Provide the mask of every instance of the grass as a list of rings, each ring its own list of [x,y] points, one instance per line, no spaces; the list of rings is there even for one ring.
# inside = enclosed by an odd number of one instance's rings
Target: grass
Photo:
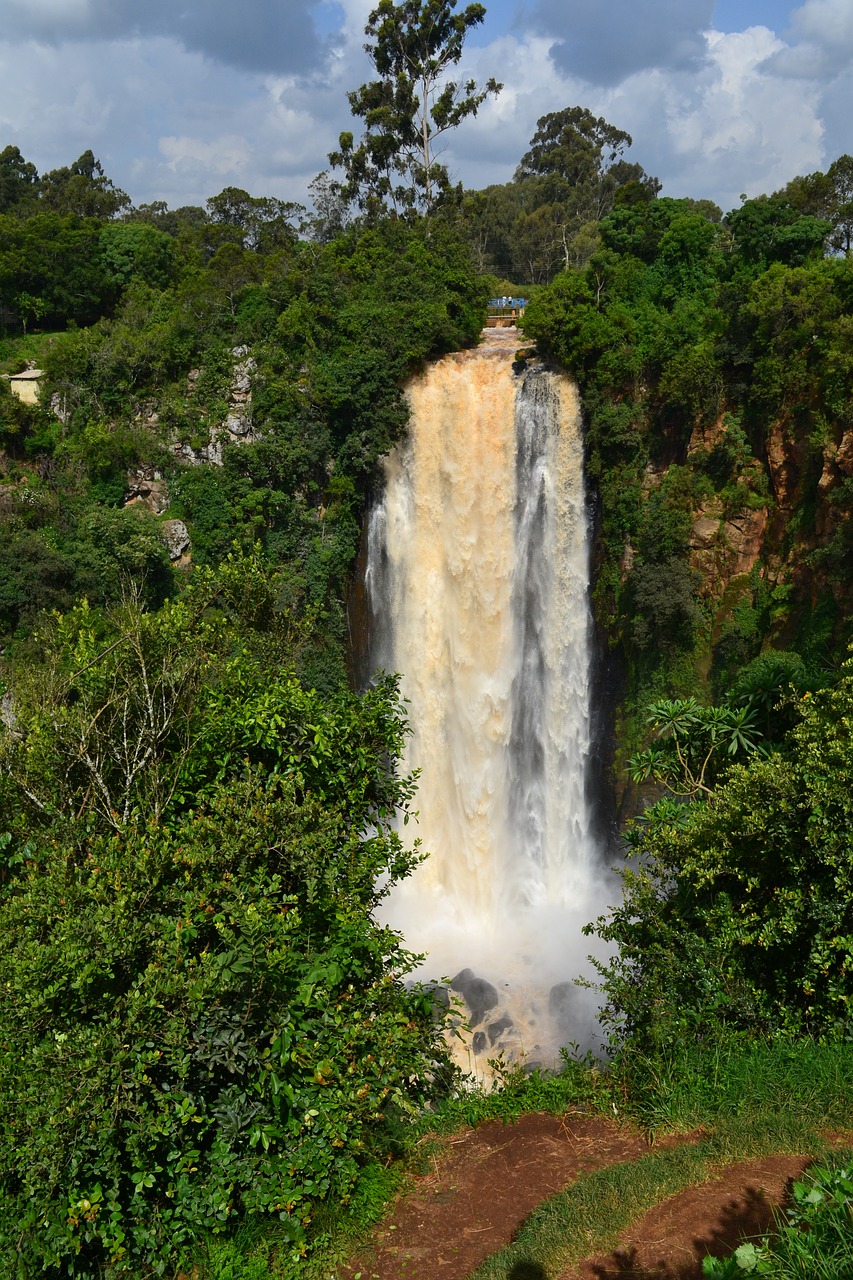
[[[593,1111],[608,1111],[614,1097],[615,1081],[590,1057],[576,1058],[563,1049],[563,1067],[558,1073],[537,1070],[527,1075],[519,1066],[509,1067],[499,1061],[495,1062],[500,1087],[487,1092],[477,1088],[459,1091],[446,1099],[436,1111],[424,1115],[417,1123],[414,1131],[418,1137],[428,1134],[444,1135],[494,1119],[510,1123],[530,1112],[562,1113],[571,1108],[584,1108]]]
[[[25,368],[28,361],[33,361],[38,365],[57,334],[52,332],[38,332],[25,335],[18,335],[11,337],[0,337],[0,372],[15,373]]]
[[[782,1123],[783,1114],[796,1123],[803,1118],[827,1127],[848,1128],[853,1120],[853,1050],[849,1044],[820,1044],[805,1040],[798,1042],[767,1042],[716,1044],[705,1050],[680,1051],[654,1061],[632,1058],[621,1075],[625,1106],[644,1131],[653,1136],[657,1132],[687,1132],[700,1126],[725,1126],[745,1118],[756,1124],[765,1116],[774,1126]]]
[[[590,1255],[610,1250],[631,1223],[674,1193],[709,1180],[724,1165],[750,1157],[783,1153],[803,1153],[820,1158],[831,1151],[827,1130],[850,1127],[853,1117],[853,1054],[848,1046],[760,1044],[717,1049],[699,1057],[683,1054],[663,1063],[634,1065],[632,1091],[627,1100],[631,1114],[651,1135],[665,1131],[685,1132],[700,1128],[707,1131],[699,1140],[588,1175],[542,1205],[529,1218],[511,1246],[490,1257],[475,1273],[476,1280],[517,1280],[526,1274],[545,1280]],[[648,1093],[636,1091],[641,1081]]]
[[[271,1223],[245,1228],[226,1240],[215,1239],[196,1255],[187,1276],[199,1280],[327,1280],[370,1234],[409,1179],[440,1146],[443,1136],[495,1118],[511,1123],[529,1111],[561,1112],[574,1108],[611,1114],[614,1109],[653,1138],[661,1134],[699,1132],[698,1139],[584,1176],[542,1205],[529,1217],[513,1244],[486,1261],[475,1274],[476,1280],[546,1280],[588,1255],[608,1251],[632,1222],[675,1192],[710,1179],[723,1165],[754,1156],[800,1152],[820,1159],[832,1150],[826,1131],[849,1129],[853,1123],[853,1053],[849,1047],[806,1044],[734,1044],[698,1053],[683,1052],[653,1063],[633,1059],[629,1070],[599,1070],[592,1062],[567,1059],[560,1075],[505,1070],[502,1089],[488,1094],[480,1090],[461,1091],[415,1123],[389,1127],[386,1153],[367,1166],[349,1206],[323,1206],[314,1221],[316,1248],[309,1259],[294,1259]]]

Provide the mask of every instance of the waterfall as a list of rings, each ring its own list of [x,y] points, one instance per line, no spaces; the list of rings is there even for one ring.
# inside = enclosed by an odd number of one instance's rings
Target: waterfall
[[[473,1018],[475,1051],[513,1050],[530,1057],[567,1038],[586,1040],[580,997],[570,986],[586,948],[577,941],[596,891],[596,858],[585,783],[589,741],[588,521],[584,491],[580,412],[576,389],[570,378],[536,367],[516,373],[514,334],[493,329],[478,349],[442,358],[409,384],[410,428],[406,441],[386,459],[384,492],[369,518],[366,584],[373,622],[372,665],[400,671],[412,729],[404,766],[419,770],[417,834],[430,856],[391,898],[387,916],[414,949],[430,953],[424,972],[436,976],[470,970],[454,985],[473,1003],[465,981],[488,987],[494,1016]]]

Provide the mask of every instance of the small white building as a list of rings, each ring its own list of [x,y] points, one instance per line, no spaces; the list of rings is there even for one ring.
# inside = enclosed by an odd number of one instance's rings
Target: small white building
[[[22,372],[11,375],[2,375],[8,380],[11,392],[26,404],[37,404],[39,397],[39,381],[44,375],[43,371],[33,368],[28,368]]]

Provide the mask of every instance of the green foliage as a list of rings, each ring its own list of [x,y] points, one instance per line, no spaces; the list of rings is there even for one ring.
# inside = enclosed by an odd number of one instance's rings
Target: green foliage
[[[596,590],[598,613],[609,625],[613,639],[626,638],[650,674],[660,654],[666,661],[691,648],[701,623],[695,592],[696,581],[685,559],[698,486],[692,465],[677,468],[694,416],[709,417],[719,406],[722,385],[713,347],[714,316],[708,314],[719,257],[719,225],[690,201],[660,200],[617,205],[600,225],[604,245],[579,272],[564,273],[526,309],[524,332],[580,380],[588,417],[588,467],[602,500],[602,557]],[[633,572],[625,572],[626,545],[630,547]],[[651,459],[656,461],[654,478],[646,470]]]
[[[524,282],[528,284],[550,281],[561,268],[583,267],[599,247],[599,221],[631,190],[639,201],[652,200],[660,184],[646,175],[640,165],[627,162],[622,155],[631,144],[630,136],[578,106],[541,116],[527,153],[520,162],[513,182],[466,194],[461,205],[462,226],[482,267]]]
[[[754,463],[754,455],[747,435],[742,425],[740,417],[732,414],[724,414],[722,422],[722,429],[718,434],[706,458],[702,459],[702,467],[714,483],[716,490],[722,490],[735,477],[739,476]]]
[[[203,341],[214,359],[224,344],[219,332],[209,332],[216,324],[203,306],[198,316],[192,314],[187,296],[191,283],[184,282],[175,294],[163,293],[138,280],[131,283],[114,318],[103,320],[87,329],[73,331],[51,349],[45,364],[51,387],[60,396],[66,415],[91,417],[95,415],[106,418],[115,415],[132,416],[146,393],[186,373],[188,365],[199,353]],[[217,305],[217,318],[224,315],[227,305],[224,298]]]
[[[6,380],[2,379],[0,383],[0,447],[15,448],[24,437],[34,428],[38,418],[38,409],[34,406],[25,404],[12,393]]]
[[[702,1275],[716,1280],[737,1280],[744,1275],[771,1276],[778,1280],[795,1280],[806,1275],[817,1280],[848,1280],[853,1274],[853,1166],[844,1163],[845,1157],[840,1153],[830,1162],[812,1166],[802,1180],[794,1182],[791,1189],[792,1205],[778,1221],[778,1230],[757,1243],[749,1242],[742,1244],[726,1259],[708,1257],[703,1262]]]
[[[692,698],[659,701],[649,706],[647,719],[656,736],[657,743],[628,762],[634,782],[652,780],[663,783],[674,793],[691,797],[713,794],[714,785],[727,766],[759,749],[761,733],[757,723],[757,710],[749,701],[743,706],[703,706]],[[651,822],[653,810],[644,815],[645,823]],[[667,809],[666,822],[672,819]]]
[[[99,245],[101,258],[107,274],[117,293],[121,293],[132,280],[144,280],[151,288],[162,289],[170,283],[174,272],[174,244],[172,238],[145,222],[126,222],[122,223],[109,223],[102,228]]]
[[[147,615],[133,600],[108,616],[78,608],[44,637],[44,663],[15,673],[2,747],[3,796],[10,824],[0,908],[3,932],[0,1080],[3,1144],[0,1184],[0,1248],[8,1274],[133,1275],[174,1265],[205,1233],[219,1234],[247,1215],[276,1216],[283,1250],[298,1259],[313,1243],[309,1228],[316,1203],[346,1200],[389,1115],[409,1114],[430,1094],[440,1052],[431,999],[402,985],[413,963],[395,933],[375,923],[371,910],[418,857],[404,850],[393,822],[408,809],[413,783],[394,771],[406,728],[395,683],[388,679],[363,696],[318,697],[284,672],[257,665],[239,586],[246,576],[236,564],[219,577],[203,579],[195,594]],[[242,629],[226,621],[243,607]]]
[[[386,224],[382,229],[336,243],[323,269],[313,274],[303,301],[322,303],[313,316],[303,305],[297,318],[285,312],[278,323],[292,359],[315,352],[310,368],[310,395],[333,415],[339,431],[349,430],[344,460],[360,469],[368,466],[398,438],[406,417],[398,382],[431,350],[453,349],[474,340],[481,323],[486,290],[472,284],[465,253],[447,230],[437,225],[431,232]],[[329,295],[339,297],[333,316],[326,313]]]
[[[448,224],[383,224],[362,235],[350,234],[320,246],[296,243],[292,207],[228,187],[202,211],[139,210],[128,221],[103,223],[44,211],[12,220],[0,259],[0,279],[7,264],[17,291],[42,298],[51,315],[69,312],[36,270],[43,255],[75,255],[65,274],[81,307],[71,313],[83,321],[109,308],[111,315],[57,337],[45,350],[42,402],[58,406],[61,422],[47,409],[31,410],[4,394],[0,404],[2,439],[28,467],[3,496],[11,517],[0,534],[11,570],[0,591],[0,628],[23,635],[43,608],[66,608],[84,592],[95,605],[115,600],[128,573],[145,575],[147,599],[156,604],[172,589],[172,576],[154,525],[141,512],[103,512],[125,502],[129,473],[144,466],[160,471],[172,502],[170,513],[188,522],[195,564],[220,564],[235,543],[247,551],[258,541],[281,574],[293,610],[311,618],[317,641],[293,656],[303,680],[329,690],[346,681],[347,597],[365,497],[374,481],[376,461],[400,438],[408,417],[402,382],[429,355],[467,345],[479,334],[488,287],[474,275],[465,246]],[[222,443],[236,363],[251,351],[252,443]],[[175,442],[184,445],[179,457],[222,456],[222,469],[175,462]],[[73,272],[92,271],[89,294]]]
[[[0,214],[12,211],[18,212],[30,208],[38,193],[38,174],[35,166],[25,160],[18,147],[7,145],[0,154]]]
[[[846,154],[835,159],[825,174],[820,172],[795,178],[780,194],[787,198],[791,205],[799,211],[829,221],[832,227],[828,243],[836,253],[848,253],[853,245],[853,157]]]
[[[813,692],[822,682],[809,673],[801,655],[795,652],[768,649],[743,666],[729,685],[727,700],[731,706],[748,707],[755,713],[765,741],[781,743],[796,721],[798,703],[806,692]]]
[[[618,1046],[653,1056],[674,1040],[697,1044],[709,1035],[816,1036],[831,1040],[849,1037],[853,979],[853,901],[849,889],[853,867],[849,812],[853,766],[849,745],[849,724],[853,702],[853,663],[847,663],[836,685],[799,700],[799,720],[779,750],[746,766],[735,766],[707,802],[650,823],[636,840],[642,853],[641,865],[626,871],[624,903],[594,927],[601,937],[620,948],[617,957],[602,967],[607,1004],[604,1016]]]
[[[422,208],[428,213],[449,188],[448,170],[435,159],[435,141],[478,111],[485,99],[502,88],[492,77],[482,89],[473,80],[451,81],[447,76],[460,61],[467,33],[482,22],[486,12],[482,4],[471,3],[459,14],[453,13],[458,0],[407,0],[397,5],[391,0],[382,0],[370,14],[364,31],[371,39],[365,47],[380,77],[348,95],[353,114],[365,121],[365,134],[357,147],[350,132],[340,134],[339,150],[329,156],[332,166],[344,168],[346,180],[341,189],[346,200],[355,200],[371,219],[390,209],[401,215]]]
[[[810,1038],[770,1040],[758,1037],[719,1036],[696,1043],[676,1040],[650,1057],[641,1052],[620,1056],[614,1067],[613,1086],[631,1117],[649,1134],[690,1133],[703,1126],[729,1137],[744,1126],[780,1144],[792,1143],[797,1130],[810,1125],[816,1132],[846,1125],[848,1108],[846,1099],[853,1084],[853,1064],[847,1043],[819,1043]]]
[[[239,188],[229,187],[207,201],[207,209],[212,223],[233,230],[242,248],[268,254],[277,250],[293,248],[297,239],[292,220],[305,212],[303,206],[268,197],[256,198]]]
[[[43,202],[49,208],[87,218],[111,219],[130,204],[129,197],[112,183],[91,150],[86,150],[72,165],[56,169],[42,175],[40,186],[40,195]]]
[[[51,527],[50,519],[57,519],[57,497],[48,485],[20,485],[9,494],[6,519],[0,526],[0,553],[7,568],[0,583],[0,626],[5,634],[32,630],[43,610],[69,608],[75,597],[86,596],[95,604],[116,603],[132,578],[141,597],[156,606],[174,589],[174,576],[155,518],[139,508],[119,509],[76,501],[65,511],[64,527]]]
[[[98,251],[100,227],[96,220],[40,208],[24,221],[9,214],[0,216],[0,294],[3,299],[0,320],[4,327],[14,325],[26,327],[34,321],[56,328],[69,319],[87,324],[101,314],[107,282]]]
[[[399,984],[407,965],[396,938],[365,921],[359,900],[364,879],[388,865],[378,838],[364,851],[316,801],[297,800],[293,781],[274,787],[252,779],[221,792],[205,811],[175,825],[174,833],[134,831],[123,839],[90,838],[82,864],[69,869],[67,847],[45,852],[2,908],[8,960],[2,967],[7,1000],[2,1078],[4,1129],[15,1145],[5,1150],[0,1225],[7,1253],[24,1234],[23,1253],[40,1266],[60,1264],[79,1275],[95,1274],[93,1257],[132,1260],[132,1266],[173,1256],[202,1230],[219,1230],[244,1211],[283,1214],[297,1252],[303,1247],[312,1200],[348,1195],[361,1149],[388,1106],[411,1107],[430,1061],[422,1008]],[[343,878],[355,862],[358,878]]]
[[[572,1046],[561,1049],[561,1064],[558,1070],[525,1072],[521,1065],[495,1060],[490,1064],[496,1069],[496,1086],[488,1092],[477,1089],[460,1090],[439,1101],[433,1111],[420,1117],[407,1140],[412,1143],[421,1135],[454,1133],[463,1125],[472,1127],[490,1120],[513,1123],[523,1115],[532,1112],[560,1113],[578,1107],[606,1110],[612,1105],[613,1082],[591,1053],[580,1057]]]
[[[772,196],[763,195],[744,202],[742,206],[727,215],[726,224],[733,237],[733,268],[744,274],[754,274],[775,262],[797,267],[810,258],[816,258],[821,255],[831,224],[794,208],[780,193]]]
[[[698,577],[681,558],[673,556],[663,562],[639,565],[630,576],[633,604],[633,641],[640,650],[653,649],[662,652],[690,648],[701,620],[701,615],[695,595]]]

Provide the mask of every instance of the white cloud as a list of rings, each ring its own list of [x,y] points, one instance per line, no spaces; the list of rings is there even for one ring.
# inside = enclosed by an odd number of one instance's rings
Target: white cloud
[[[828,59],[836,61],[836,67],[853,56],[853,9],[848,0],[808,0],[791,14],[791,29],[794,39],[810,42],[823,50]]]
[[[773,57],[770,66],[774,74],[813,79],[832,77],[853,65],[853,7],[848,0],[809,0],[792,13],[790,30],[785,33],[788,41]]]
[[[97,154],[109,176],[137,202],[164,199],[171,205],[200,204],[225,185],[239,185],[256,193],[303,200],[309,182],[322,167],[348,117],[344,87],[337,81],[352,69],[345,63],[336,69],[335,80],[249,77],[183,49],[176,40],[162,39],[113,41],[105,58],[103,46],[73,42],[56,48],[30,41],[17,45],[0,43],[0,147],[13,142],[42,171],[68,164],[89,147]]]
[[[158,147],[173,172],[182,169],[197,173],[235,176],[247,169],[251,148],[246,139],[233,135],[224,135],[210,141],[185,136],[166,136],[159,138]]]
[[[822,162],[822,126],[819,114],[820,89],[814,84],[793,82],[768,72],[768,61],[784,44],[764,26],[729,35],[709,31],[703,38],[704,54],[696,72],[644,69],[609,89],[560,75],[549,56],[549,41],[541,37],[518,42],[508,37],[476,52],[476,70],[480,76],[489,65],[508,87],[453,144],[452,158],[470,186],[508,179],[528,144],[540,115],[580,103],[630,133],[635,141],[629,156],[664,182],[664,194],[712,198],[726,210],[736,205],[742,192],[752,195],[777,189],[798,173],[815,170]]]
[[[777,189],[797,173],[825,166],[850,145],[850,63],[833,75],[795,76],[779,60],[820,33],[842,47],[851,0],[808,0],[797,9],[784,41],[763,26],[725,35],[699,31],[711,0],[649,0],[628,9],[626,0],[597,0],[597,6],[625,45],[663,30],[665,12],[680,12],[689,36],[689,65],[679,69],[679,40],[662,41],[657,65],[645,65],[606,84],[567,70],[553,52],[566,30],[565,8],[542,0],[537,9],[541,31],[527,25],[488,43],[488,20],[466,47],[461,71],[481,81],[492,75],[506,83],[503,93],[453,134],[444,157],[454,177],[470,188],[508,180],[529,144],[539,116],[579,103],[633,135],[632,157],[665,182],[665,194],[707,196],[730,208],[741,193]],[[336,9],[310,0],[310,11],[338,17],[340,39],[322,62],[250,74],[188,47],[179,34],[58,43],[29,39],[0,41],[0,147],[13,142],[42,171],[68,163],[91,147],[112,179],[138,202],[164,198],[170,205],[199,204],[228,184],[259,194],[304,201],[310,180],[323,168],[341,130],[353,126],[345,94],[373,74],[364,48],[364,26],[374,0],[340,0]],[[48,21],[51,12],[90,14],[85,0],[26,0],[31,24]],[[573,12],[593,15],[592,0],[573,0]],[[128,15],[128,0],[120,0],[115,11]],[[299,12],[308,13],[309,0],[297,0]],[[545,30],[546,10],[558,25]]]
[[[499,95],[486,101],[474,119],[470,119],[452,136],[445,158],[455,179],[462,178],[468,187],[479,187],[510,179],[533,134],[539,116],[572,103],[577,99],[565,96],[582,90],[580,82],[573,82],[560,75],[550,57],[552,40],[531,35],[521,40],[506,36],[484,47],[466,51],[463,73],[483,82],[492,75],[505,86]]]
[[[679,185],[679,194],[710,195],[713,191],[726,209],[736,204],[741,191],[751,196],[779,188],[796,174],[816,169],[821,161],[822,127],[818,110],[819,91],[810,84],[795,84],[767,73],[766,62],[781,43],[767,28],[757,27],[738,34],[709,34],[709,67],[694,87],[681,86],[681,94],[671,101],[668,116],[668,133],[671,143],[670,167],[661,174],[669,186]]]
[[[852,150],[850,124],[853,107],[853,4],[848,0],[808,0],[793,11],[789,30],[785,32],[786,44],[769,59],[766,68],[768,74],[810,85],[818,95],[818,108],[824,127],[823,163],[827,164],[839,155]]]

